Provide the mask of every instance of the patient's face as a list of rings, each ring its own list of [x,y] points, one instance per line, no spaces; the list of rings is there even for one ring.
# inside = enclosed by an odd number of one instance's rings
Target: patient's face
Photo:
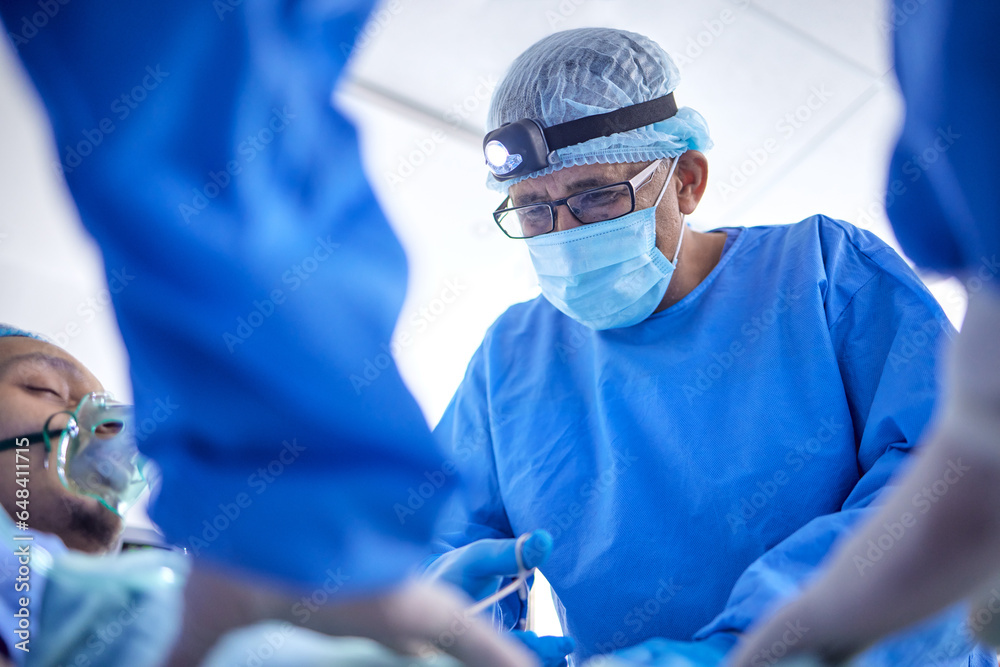
[[[102,385],[83,365],[60,348],[38,340],[20,337],[2,337],[0,341],[0,440],[41,431],[50,415],[63,410],[73,411],[85,394],[103,390]],[[28,448],[29,465],[30,517],[28,523],[31,528],[58,535],[68,547],[89,552],[101,552],[113,546],[122,527],[121,519],[96,500],[71,493],[61,484],[54,466],[44,467],[45,443],[36,443]],[[0,502],[11,517],[18,511],[15,492],[21,487],[15,481],[15,450],[0,451]]]

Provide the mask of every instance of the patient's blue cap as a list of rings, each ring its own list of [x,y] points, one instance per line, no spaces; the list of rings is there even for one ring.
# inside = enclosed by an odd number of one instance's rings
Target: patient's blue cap
[[[678,68],[668,54],[650,39],[637,33],[605,28],[582,28],[555,33],[537,42],[516,59],[494,92],[488,113],[487,132],[509,123],[528,117],[547,127],[587,116],[605,113],[664,96],[674,91],[680,80]],[[647,162],[662,158],[677,156],[689,149],[707,151],[712,145],[706,121],[697,111],[682,106],[673,117],[638,129],[592,140],[557,150],[550,166],[521,177],[500,182],[491,173],[488,178],[489,188],[505,193],[513,183],[551,173],[570,166],[599,163]]]
[[[8,324],[0,323],[0,337],[27,337],[47,342],[51,342],[44,336],[18,328]]]

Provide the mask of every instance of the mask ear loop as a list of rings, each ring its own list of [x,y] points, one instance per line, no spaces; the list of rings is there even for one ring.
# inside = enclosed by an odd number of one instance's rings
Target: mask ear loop
[[[518,537],[515,546],[515,556],[518,568],[518,572],[513,581],[499,590],[495,593],[472,605],[466,609],[466,616],[472,616],[482,612],[514,592],[518,590],[520,599],[526,603],[528,588],[526,579],[534,573],[535,568],[526,568],[523,558],[523,547],[531,533],[526,533]],[[519,629],[524,629],[524,618],[519,621]]]
[[[668,173],[666,180],[654,205],[654,210],[658,207],[674,174],[682,154],[675,157]],[[686,227],[684,220],[685,216],[681,212],[681,230],[676,250],[671,264],[676,268],[684,236],[685,227]]]

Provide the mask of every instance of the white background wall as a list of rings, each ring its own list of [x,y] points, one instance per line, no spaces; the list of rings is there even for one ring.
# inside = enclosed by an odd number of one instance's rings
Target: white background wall
[[[489,216],[499,197],[486,189],[480,146],[489,94],[512,59],[536,40],[558,29],[589,26],[618,27],[648,34],[677,59],[684,79],[676,94],[678,103],[698,109],[707,119],[717,147],[708,154],[712,176],[706,198],[689,222],[699,230],[722,226],[789,223],[820,212],[869,228],[895,246],[882,206],[887,163],[901,111],[890,62],[887,5],[877,0],[387,0],[361,34],[348,77],[334,99],[360,126],[367,172],[410,256],[410,287],[396,335],[408,334],[409,344],[397,346],[399,365],[431,424],[438,420],[488,325],[509,305],[538,294],[524,245],[502,237]],[[51,166],[55,158],[44,115],[7,43],[0,47],[0,320],[35,329],[53,338],[92,369],[117,395],[129,397],[127,360],[110,310],[98,250],[81,228],[65,187]],[[926,281],[956,325],[964,314],[965,298],[958,283],[926,276]],[[541,630],[553,629],[552,606],[539,603]]]

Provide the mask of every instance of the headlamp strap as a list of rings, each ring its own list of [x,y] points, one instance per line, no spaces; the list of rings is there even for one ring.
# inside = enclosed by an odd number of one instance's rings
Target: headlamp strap
[[[678,111],[672,92],[665,96],[625,107],[606,113],[589,116],[548,127],[543,130],[549,151],[554,151],[597,138],[637,129],[673,117]]]

